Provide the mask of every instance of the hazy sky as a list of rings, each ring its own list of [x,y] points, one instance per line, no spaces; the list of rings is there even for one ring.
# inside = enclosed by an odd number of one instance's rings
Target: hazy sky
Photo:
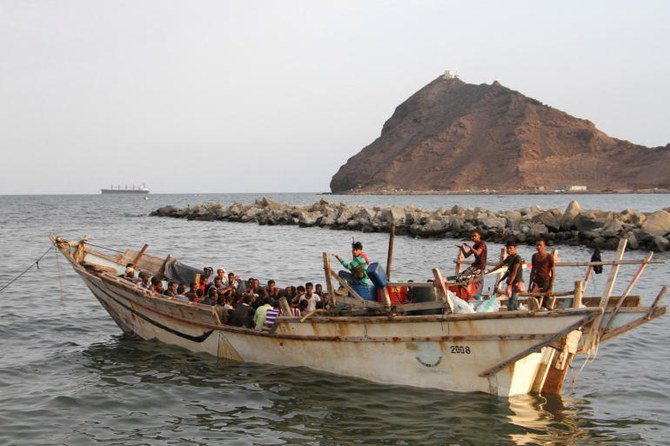
[[[62,1],[0,0],[0,147],[2,154],[0,194],[45,193],[98,193],[103,186],[144,182],[156,193],[189,192],[260,192],[327,191],[331,177],[345,161],[379,136],[383,123],[400,103],[449,68],[468,83],[490,83],[494,81],[581,118],[589,119],[610,136],[653,147],[670,143],[670,1],[336,1]]]

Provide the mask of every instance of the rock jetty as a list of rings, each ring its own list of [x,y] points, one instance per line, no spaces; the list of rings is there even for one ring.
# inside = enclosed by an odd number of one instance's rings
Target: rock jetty
[[[151,212],[151,216],[182,218],[192,220],[242,222],[254,222],[261,225],[297,225],[301,227],[317,227],[372,232],[389,232],[391,225],[395,225],[396,234],[420,237],[447,237],[460,238],[467,237],[472,229],[478,229],[486,240],[493,242],[502,242],[511,239],[530,244],[541,238],[556,243],[594,247],[601,249],[616,249],[619,238],[628,238],[628,248],[652,250],[658,252],[670,249],[670,208],[650,213],[640,212],[630,208],[619,212],[583,209],[577,201],[572,201],[564,211],[556,208],[545,210],[538,206],[506,211],[492,211],[479,208],[465,208],[457,205],[447,209],[442,208],[432,211],[423,210],[412,206],[373,207],[351,206],[341,203],[332,203],[325,200],[303,207],[287,205],[263,196],[250,205],[235,203],[229,206],[219,203],[190,205],[186,208],[166,206]]]

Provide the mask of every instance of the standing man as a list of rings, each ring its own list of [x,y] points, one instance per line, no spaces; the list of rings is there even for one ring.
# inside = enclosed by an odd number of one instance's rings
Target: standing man
[[[487,257],[487,246],[485,241],[481,239],[481,234],[478,230],[473,230],[470,235],[473,243],[472,247],[466,243],[457,246],[465,258],[474,255],[474,261],[471,266],[458,275],[462,277],[475,276],[477,277],[472,282],[476,284],[476,292],[481,293],[483,286],[483,275],[486,269]]]
[[[506,244],[507,257],[492,269],[488,272],[494,271],[504,266],[507,266],[507,270],[500,281],[506,279],[506,287],[505,292],[508,297],[507,310],[512,311],[518,309],[517,294],[525,290],[523,282],[523,259],[517,253],[516,241],[508,241]]]
[[[528,288],[530,292],[552,293],[555,276],[555,264],[553,255],[546,252],[546,242],[541,239],[536,242],[537,253],[533,254],[531,262],[532,266]],[[549,309],[548,296],[544,295],[542,306]]]

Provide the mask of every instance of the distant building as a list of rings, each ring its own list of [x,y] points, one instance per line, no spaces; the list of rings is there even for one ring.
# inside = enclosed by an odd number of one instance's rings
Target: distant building
[[[446,79],[457,79],[458,77],[458,76],[454,71],[450,70],[446,70],[444,73],[443,77]]]
[[[562,185],[557,187],[557,191],[579,192],[582,192],[587,191],[587,186],[581,185]]]

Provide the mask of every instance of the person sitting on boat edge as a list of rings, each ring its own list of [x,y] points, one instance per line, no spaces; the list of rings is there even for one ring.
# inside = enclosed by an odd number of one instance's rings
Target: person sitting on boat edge
[[[265,320],[264,324],[266,328],[271,328],[275,323],[280,313],[279,302],[278,300],[273,303],[271,308],[266,312]]]
[[[526,290],[523,282],[523,268],[524,260],[517,253],[516,241],[508,241],[506,244],[507,257],[492,269],[488,272],[494,271],[506,265],[507,269],[500,281],[507,279],[505,293],[508,297],[507,310],[512,311],[518,309],[517,294]]]
[[[346,262],[337,254],[333,254],[336,259],[349,271],[339,271],[338,275],[349,283],[353,285],[361,284],[366,285],[372,285],[372,282],[367,274],[368,263],[362,255],[363,246],[361,242],[354,242],[352,245],[352,254],[353,258],[351,262]]]
[[[540,292],[549,294],[552,293],[555,276],[555,269],[554,256],[546,252],[546,241],[540,238],[536,243],[536,247],[537,253],[533,254],[531,261],[532,268],[530,274],[528,289],[530,293]],[[549,295],[541,297],[543,307],[550,310]]]
[[[256,308],[254,315],[254,329],[261,330],[264,326],[267,312],[272,308],[269,297],[262,297],[262,304]]]

